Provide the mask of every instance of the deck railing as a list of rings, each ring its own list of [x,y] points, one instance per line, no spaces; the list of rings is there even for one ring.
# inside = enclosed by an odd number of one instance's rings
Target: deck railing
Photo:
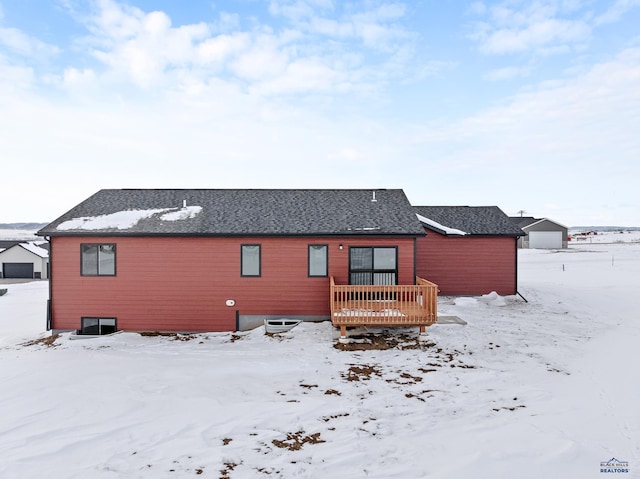
[[[346,326],[382,325],[389,326],[420,326],[420,331],[424,332],[426,326],[433,324],[437,321],[437,297],[438,289],[437,285],[417,276],[415,285],[337,285],[332,276],[330,280],[331,300],[331,315],[333,325],[341,327],[341,335],[345,336]]]

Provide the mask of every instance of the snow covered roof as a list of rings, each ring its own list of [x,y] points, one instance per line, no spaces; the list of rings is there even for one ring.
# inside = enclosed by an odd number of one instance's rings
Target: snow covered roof
[[[442,232],[448,235],[467,235],[467,233],[461,230],[456,229],[445,226],[441,224],[423,216],[419,214],[416,214],[417,217],[422,224],[429,227]]]
[[[20,246],[42,258],[47,258],[49,255],[49,251],[46,249],[39,246],[38,246],[36,242],[28,242],[26,243],[20,243]]]
[[[399,189],[385,190],[345,190],[175,189],[109,189],[99,191],[39,231],[39,235],[46,236],[114,234],[119,235],[202,235],[206,236],[275,235],[402,235],[422,236],[425,232],[417,220],[410,204],[403,191]]]
[[[24,242],[22,243],[18,242],[11,247],[4,249],[0,249],[0,253],[10,250],[10,249],[20,247],[42,258],[49,258],[49,251],[46,249],[39,246],[38,245],[39,242]]]
[[[442,234],[451,235],[520,236],[524,234],[520,228],[512,222],[502,210],[496,206],[417,206],[413,209],[425,227]]]
[[[557,227],[561,228],[568,229],[568,227],[547,218],[542,218],[538,219],[534,219],[532,222],[519,226],[524,230],[529,229],[535,226],[546,222],[556,226]]]
[[[187,206],[180,208],[172,208],[137,210],[128,210],[95,216],[81,217],[71,219],[58,224],[57,228],[59,231],[80,230],[88,231],[109,229],[126,230],[135,227],[141,220],[150,219],[157,215],[160,221],[178,221],[193,218],[202,211],[202,207],[198,206]]]

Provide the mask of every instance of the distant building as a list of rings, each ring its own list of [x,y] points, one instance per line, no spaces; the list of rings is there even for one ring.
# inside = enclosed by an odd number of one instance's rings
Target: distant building
[[[532,217],[511,217],[511,220],[526,234],[522,237],[518,239],[518,248],[547,249],[560,249],[567,248],[568,244],[568,228],[563,225],[546,218],[541,219]]]
[[[49,276],[49,258],[48,243],[45,241],[23,242],[11,241],[2,241],[0,244],[0,278],[9,279],[47,279]]]

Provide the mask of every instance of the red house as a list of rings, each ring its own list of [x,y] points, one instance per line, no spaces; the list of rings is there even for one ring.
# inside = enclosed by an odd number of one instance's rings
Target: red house
[[[441,206],[421,206],[413,208],[426,232],[426,236],[417,238],[416,264],[417,275],[427,278],[437,284],[442,295],[481,295],[494,291],[502,295],[513,295],[517,293],[517,239],[525,234],[497,207]]]
[[[50,241],[50,296],[48,328],[57,331],[77,330],[85,334],[104,334],[118,330],[141,331],[230,331],[246,329],[262,324],[263,319],[287,317],[308,320],[335,319],[332,309],[337,302],[330,298],[334,285],[385,285],[387,298],[400,293],[388,292],[396,285],[416,285],[416,246],[426,234],[402,190],[314,190],[124,189],[120,190],[101,190],[38,232]],[[423,297],[410,292],[402,294],[416,303]],[[437,237],[431,234],[427,249]],[[342,299],[354,299],[351,291]]]

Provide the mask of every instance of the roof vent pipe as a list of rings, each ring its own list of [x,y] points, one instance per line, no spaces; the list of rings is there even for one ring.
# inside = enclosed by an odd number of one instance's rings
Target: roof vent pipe
[[[376,192],[374,191],[372,191],[372,200],[370,201],[375,202],[377,202],[376,196]]]
[[[182,208],[186,208],[187,206],[187,202],[185,198],[183,201],[183,203]]]

